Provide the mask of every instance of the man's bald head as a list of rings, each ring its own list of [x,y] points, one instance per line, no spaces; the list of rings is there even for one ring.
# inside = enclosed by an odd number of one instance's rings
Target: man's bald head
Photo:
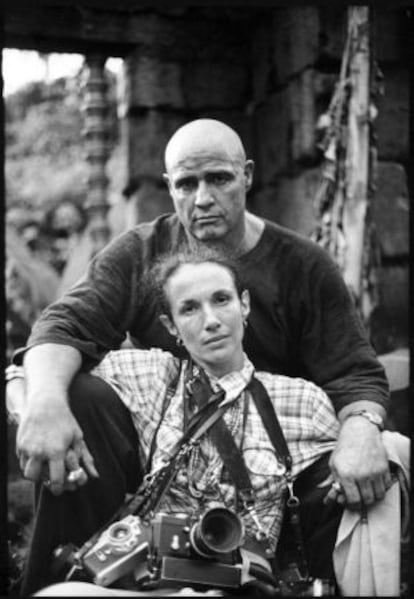
[[[244,148],[240,138],[234,130],[222,122],[212,119],[199,119],[186,124],[177,130],[168,143],[165,152],[165,165],[167,173],[173,168],[180,166],[181,162],[191,157],[196,159],[206,155],[217,154],[221,155],[234,164],[238,164],[243,168],[246,161],[246,156]]]

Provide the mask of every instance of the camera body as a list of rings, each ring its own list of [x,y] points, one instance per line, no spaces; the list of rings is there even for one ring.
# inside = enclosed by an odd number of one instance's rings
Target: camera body
[[[75,572],[98,585],[106,587],[122,579],[134,588],[145,589],[165,587],[191,587],[196,590],[219,589],[230,591],[257,586],[261,596],[333,596],[333,587],[329,581],[303,578],[297,568],[289,568],[279,580],[274,580],[268,561],[243,549],[244,529],[242,521],[238,515],[224,507],[216,507],[208,510],[200,517],[196,518],[185,514],[173,514],[157,513],[150,521],[131,514],[111,524],[83,556],[72,546],[57,549],[56,555],[65,555],[64,564],[75,565],[67,579],[71,579]]]
[[[244,538],[244,527],[242,521],[234,512],[222,507],[216,507],[208,510],[199,518],[193,518],[185,514],[179,514],[169,515],[161,512],[155,515],[152,521],[153,533],[153,542],[159,557],[168,556],[191,558],[199,558],[232,562],[234,558],[234,551],[242,545]]]
[[[148,581],[159,586],[173,586],[190,585],[202,588],[237,588],[241,583],[241,559],[239,550],[244,538],[244,528],[241,519],[233,512],[223,507],[216,507],[206,511],[200,518],[193,518],[185,514],[173,514],[157,513],[151,521],[144,521],[137,516],[130,515],[110,525],[102,534],[94,545],[82,558],[82,566],[88,577],[101,586],[108,586],[123,576],[132,573],[136,584],[145,585]]]
[[[123,576],[133,571],[138,567],[137,576],[141,577],[148,575],[146,564],[149,553],[150,529],[136,516],[130,515],[111,524],[102,534],[94,546],[83,556],[82,565],[84,570],[94,583],[103,586],[108,586]]]
[[[242,562],[239,548],[243,541],[244,535],[244,528],[242,522],[238,516],[225,508],[213,508],[205,513],[200,519],[194,519],[184,514],[178,515],[157,514],[152,521],[154,546],[158,557],[157,572],[158,586],[190,586],[196,589],[216,588],[227,589],[238,589],[241,584],[241,568]]]

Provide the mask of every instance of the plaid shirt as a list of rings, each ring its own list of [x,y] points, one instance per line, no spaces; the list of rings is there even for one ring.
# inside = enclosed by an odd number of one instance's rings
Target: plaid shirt
[[[147,462],[153,437],[157,433],[157,441],[152,463],[153,470],[168,459],[175,444],[183,435],[184,411],[184,369],[180,367],[180,361],[169,353],[158,349],[146,350],[123,350],[112,352],[92,371],[112,386],[130,411],[139,436],[141,457]],[[245,389],[255,371],[252,364],[245,355],[243,368],[217,379],[210,378],[213,390],[223,389],[225,393],[224,401],[230,404],[224,415],[225,421],[243,455],[255,494],[257,513],[262,526],[268,534],[274,549],[277,543],[283,512],[285,483],[275,451],[249,393]],[[299,378],[293,378],[256,371],[255,376],[263,383],[276,411],[292,456],[294,477],[323,454],[334,449],[339,428],[334,410],[326,394],[314,384]],[[196,515],[217,501],[242,515],[247,536],[254,536],[256,529],[249,515],[236,505],[235,489],[218,453],[207,432],[193,449],[184,467],[180,469],[159,509],[171,513],[183,512]],[[163,419],[162,412],[165,398],[169,394],[170,400]]]

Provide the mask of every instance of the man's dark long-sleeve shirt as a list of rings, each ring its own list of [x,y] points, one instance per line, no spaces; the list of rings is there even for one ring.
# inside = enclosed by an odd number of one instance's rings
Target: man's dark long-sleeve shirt
[[[305,378],[314,382],[325,390],[337,411],[353,401],[368,400],[377,402],[386,407],[388,395],[388,383],[354,308],[353,302],[339,271],[327,253],[310,240],[266,220],[265,228],[256,246],[239,259],[241,276],[251,295],[251,310],[244,339],[244,349],[257,369]],[[47,308],[33,327],[27,346],[50,342],[73,346],[82,352],[85,368],[94,365],[110,350],[118,348],[128,332],[132,341],[140,347],[160,347],[177,355],[180,351],[173,338],[159,321],[155,297],[145,283],[149,269],[162,254],[177,251],[186,246],[186,234],[176,215],[164,215],[150,223],[141,224],[112,241],[91,263],[84,278],[60,299]],[[16,362],[22,357],[17,353]]]

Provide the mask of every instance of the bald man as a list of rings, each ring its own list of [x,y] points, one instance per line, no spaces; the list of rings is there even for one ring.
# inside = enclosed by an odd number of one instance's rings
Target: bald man
[[[83,542],[111,513],[124,497],[138,485],[140,468],[136,437],[127,412],[112,390],[83,372],[87,372],[111,350],[119,348],[127,335],[138,348],[158,346],[179,356],[181,350],[157,319],[156,300],[143,285],[150,266],[164,253],[206,245],[238,257],[244,282],[251,293],[251,313],[243,347],[257,369],[308,379],[322,387],[330,397],[342,426],[336,450],[332,453],[329,468],[343,489],[340,495],[334,487],[328,495],[357,509],[381,499],[391,483],[387,460],[380,434],[386,412],[388,389],[385,375],[357,317],[350,296],[337,269],[325,252],[307,239],[246,211],[246,193],[252,187],[254,163],[246,157],[240,137],[225,124],[208,118],[187,123],[174,134],[165,149],[165,178],[176,213],[163,215],[152,222],[140,224],[112,241],[91,263],[82,280],[42,314],[34,326],[26,347],[16,354],[15,363],[24,362],[26,406],[17,434],[17,450],[23,475],[34,482],[48,478],[47,489],[43,484],[38,512],[60,506],[59,499],[63,490],[82,521],[75,535],[72,520],[48,541],[49,545],[68,541]],[[28,578],[34,581],[38,567],[32,557],[45,542],[40,523],[34,534]],[[25,587],[27,593],[39,588],[39,579]],[[99,503],[99,510],[87,508],[91,500]],[[316,569],[314,576],[325,575]],[[118,464],[126,465],[124,474]],[[128,432],[117,435],[115,429]],[[86,497],[86,504],[76,503]]]

